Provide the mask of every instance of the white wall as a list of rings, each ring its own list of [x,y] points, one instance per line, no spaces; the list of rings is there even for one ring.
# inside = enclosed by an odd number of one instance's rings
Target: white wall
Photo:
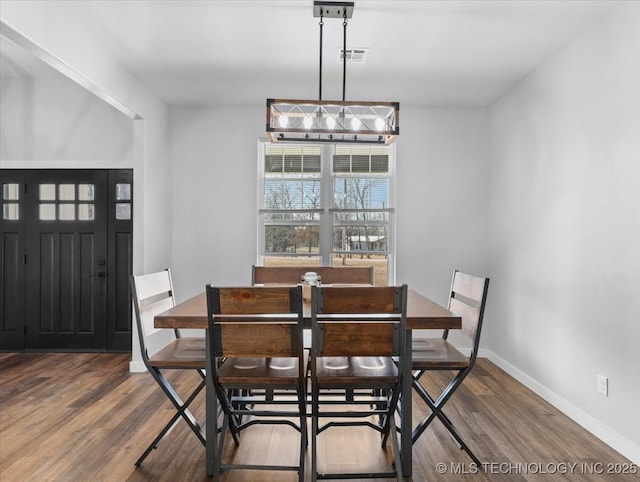
[[[234,285],[248,284],[251,280],[250,266],[256,262],[257,228],[257,153],[258,139],[265,136],[265,106],[220,106],[216,107],[172,107],[170,128],[173,190],[172,214],[173,224],[172,253],[173,277],[178,299],[183,300],[203,291],[206,283]]]
[[[488,165],[489,158],[487,112],[485,108],[427,108],[401,106],[401,135],[397,143],[397,283],[406,282],[441,303],[447,303],[452,272],[456,268],[480,275],[487,273],[487,243]]]
[[[35,164],[39,166],[72,167],[80,163],[86,168],[133,168],[133,121],[85,89],[66,78],[23,78],[2,76],[0,80],[0,89],[2,96],[0,103],[0,166],[5,167],[27,167]]]
[[[481,276],[488,276],[487,216],[488,208],[488,171],[489,155],[487,110],[483,108],[430,108],[401,106],[401,134],[397,143],[397,259],[396,282],[404,283],[446,306],[452,273],[456,269]],[[451,340],[461,347],[471,346],[465,338],[456,336],[452,331]]]
[[[637,357],[640,346],[640,163],[640,3],[626,2],[596,23],[490,108],[491,145],[489,231],[491,286],[487,331],[489,347],[498,362],[566,412],[635,462],[640,462],[640,419],[637,408],[640,397],[640,364]],[[597,374],[609,376],[609,397],[596,393]]]

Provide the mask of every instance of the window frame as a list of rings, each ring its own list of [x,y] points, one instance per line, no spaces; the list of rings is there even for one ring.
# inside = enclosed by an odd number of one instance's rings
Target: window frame
[[[395,236],[396,228],[396,154],[395,143],[385,147],[388,152],[388,173],[382,173],[371,172],[365,173],[355,173],[333,172],[333,155],[337,145],[329,143],[287,143],[295,146],[320,148],[321,156],[319,177],[320,181],[321,204],[319,209],[304,210],[309,213],[313,212],[318,214],[319,218],[318,222],[319,236],[318,242],[319,254],[313,257],[318,260],[319,266],[332,266],[333,248],[334,214],[341,212],[384,212],[388,214],[388,221],[369,221],[367,225],[386,225],[388,230],[387,251],[387,284],[395,284],[395,270],[396,248]],[[378,177],[388,179],[388,196],[389,206],[382,209],[343,209],[333,206],[334,192],[334,178],[343,176],[354,177],[374,178]],[[265,257],[265,234],[267,223],[264,215],[274,211],[264,207],[265,191],[265,182],[268,177],[265,171],[265,163],[266,147],[273,144],[267,139],[259,139],[257,153],[257,226],[256,265],[264,265]],[[362,148],[362,145],[352,144],[345,145],[341,144],[339,148],[346,147]],[[273,255],[286,257],[286,254]],[[298,213],[303,210],[291,210]],[[306,224],[317,224],[311,221]]]

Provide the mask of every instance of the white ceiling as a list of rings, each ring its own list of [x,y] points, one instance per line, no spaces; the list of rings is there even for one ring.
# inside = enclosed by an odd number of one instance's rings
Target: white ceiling
[[[84,0],[49,0],[64,10],[168,104],[262,104],[267,97],[318,99],[319,18],[313,18],[313,0],[156,0]],[[572,38],[618,2],[589,0],[477,0],[463,1],[355,0],[355,8],[347,30],[347,48],[370,48],[365,64],[347,64],[346,100],[379,100],[421,105],[489,105],[563,46]],[[333,100],[342,98],[342,66],[337,59],[342,43],[342,20],[325,19],[324,34],[323,99]]]

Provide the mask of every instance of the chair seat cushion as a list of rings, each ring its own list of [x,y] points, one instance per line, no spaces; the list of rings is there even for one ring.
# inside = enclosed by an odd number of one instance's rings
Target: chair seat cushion
[[[206,353],[204,342],[200,342],[198,337],[184,337],[173,341],[157,352],[149,359],[150,365],[159,368],[184,368],[205,369]]]
[[[451,344],[441,338],[429,338],[417,340],[412,343],[412,369],[461,369],[466,367],[470,364],[470,359],[459,351]]]
[[[228,357],[222,362],[217,371],[219,380],[222,385],[228,385],[241,386],[244,384],[254,387],[276,385],[282,386],[283,385],[296,386],[299,379],[298,358],[292,357],[266,358],[236,358]]]
[[[375,385],[381,385],[391,386],[397,381],[398,373],[397,367],[391,357],[317,357],[317,378],[319,386],[324,387],[335,387],[345,385],[353,387],[369,387]]]

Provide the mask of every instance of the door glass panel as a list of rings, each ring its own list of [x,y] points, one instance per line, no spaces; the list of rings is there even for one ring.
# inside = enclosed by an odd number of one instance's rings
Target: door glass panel
[[[41,203],[39,207],[39,220],[56,220],[56,204]]]
[[[59,184],[59,200],[71,201],[75,199],[75,184]]]
[[[128,183],[121,183],[123,184],[118,183],[117,185],[116,183],[116,200],[120,201],[123,200],[130,200],[131,198],[131,185]]]
[[[9,184],[3,184],[3,199],[8,200],[19,200],[19,184],[15,183],[11,183]]]
[[[128,203],[116,203],[116,219],[121,220],[127,220],[131,219],[131,205]]]
[[[39,200],[56,200],[56,195],[55,184],[39,184]]]
[[[75,204],[58,204],[58,218],[61,220],[75,220]]]
[[[19,203],[6,203],[3,207],[3,219],[8,220],[19,220]]]
[[[94,194],[94,184],[78,184],[78,199],[82,201],[92,201],[95,199]]]
[[[78,207],[78,219],[81,220],[94,220],[94,205],[92,204],[79,204]]]

